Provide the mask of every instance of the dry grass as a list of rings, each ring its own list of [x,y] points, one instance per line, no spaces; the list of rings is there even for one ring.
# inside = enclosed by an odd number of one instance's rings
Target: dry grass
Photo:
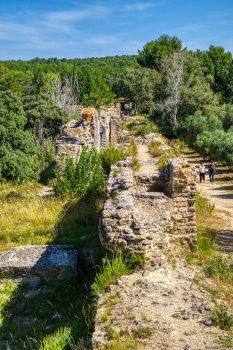
[[[210,207],[207,199],[203,197],[198,192],[197,197],[197,206],[202,202],[200,207],[203,208],[196,211],[196,216],[197,234],[199,253],[199,261],[192,258],[188,261],[201,264],[205,268],[210,264],[213,258],[216,253],[216,242],[219,233],[223,231],[223,226],[226,230],[228,229],[227,224],[225,218],[225,213],[221,213],[223,212]],[[233,307],[233,280],[231,272],[224,275],[217,272],[212,276],[220,292],[224,293],[228,302],[229,302],[231,307]],[[223,270],[226,269],[223,265]]]
[[[20,185],[4,184],[0,184],[0,204],[1,208],[0,223],[0,241],[1,245],[0,250],[3,251],[8,249],[12,246],[16,246],[30,244],[47,244],[56,243],[54,244],[76,243],[79,236],[93,233],[97,228],[99,212],[104,202],[104,197],[99,199],[81,199],[83,200],[55,197],[57,196],[51,196],[47,198],[40,198],[37,194],[41,189],[41,185],[35,184]]]

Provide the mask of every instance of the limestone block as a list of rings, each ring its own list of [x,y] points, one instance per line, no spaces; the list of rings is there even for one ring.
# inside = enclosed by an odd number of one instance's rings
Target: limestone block
[[[40,245],[36,246],[32,245],[26,245],[28,246],[23,246],[11,248],[8,251],[0,253],[0,278],[2,279],[8,277],[25,282],[39,282],[41,277],[49,279],[50,278],[55,278],[62,279],[71,276],[77,276],[78,252],[74,249],[73,245]]]

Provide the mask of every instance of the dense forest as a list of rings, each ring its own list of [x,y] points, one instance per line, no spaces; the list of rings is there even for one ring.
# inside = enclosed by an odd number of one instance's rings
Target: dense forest
[[[138,55],[79,59],[36,58],[28,61],[0,61],[0,179],[31,179],[38,169],[42,167],[38,162],[41,157],[38,153],[38,149],[43,153],[43,147],[56,137],[62,124],[68,120],[77,116],[77,110],[73,106],[80,105],[97,107],[116,102],[119,97],[127,98],[134,103],[134,113],[145,113],[155,122],[159,129],[166,137],[183,139],[191,147],[197,150],[202,156],[212,158],[230,165],[233,163],[233,61],[231,52],[225,52],[224,48],[212,45],[205,51],[198,50],[194,52],[182,47],[182,42],[176,37],[162,35],[156,40],[146,43],[142,50],[138,50]],[[22,171],[23,167],[28,169],[27,173]]]

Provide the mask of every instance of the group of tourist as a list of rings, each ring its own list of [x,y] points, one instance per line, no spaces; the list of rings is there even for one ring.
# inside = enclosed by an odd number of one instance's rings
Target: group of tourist
[[[214,183],[214,175],[216,171],[216,166],[212,160],[211,162],[208,166],[208,170],[210,182]],[[202,180],[205,184],[205,165],[203,165],[203,162],[200,162],[199,170],[200,182],[202,182]]]

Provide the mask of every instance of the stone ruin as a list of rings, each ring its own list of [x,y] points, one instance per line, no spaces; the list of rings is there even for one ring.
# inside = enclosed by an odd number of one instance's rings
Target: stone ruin
[[[197,254],[197,247],[195,213],[196,177],[195,168],[190,166],[186,161],[180,158],[174,158],[169,160],[169,166],[155,180],[154,176],[134,174],[130,166],[131,158],[129,157],[112,166],[108,182],[107,190],[107,194],[109,198],[105,203],[99,225],[99,235],[102,245],[106,248],[112,250],[121,249],[125,255],[129,257],[134,253],[144,253],[150,260],[152,265],[158,265],[162,264],[164,257],[163,251],[168,248],[170,240],[181,237],[186,240],[190,248]],[[148,191],[137,191],[137,182],[143,182],[148,186]],[[159,192],[152,192],[157,185],[164,190]]]
[[[79,150],[85,145],[88,146],[95,146],[98,152],[101,148],[108,147],[110,143],[115,144],[117,143],[117,133],[121,132],[121,117],[119,108],[115,108],[113,105],[109,107],[100,107],[98,111],[94,108],[84,108],[80,109],[80,121],[72,120],[63,125],[61,132],[61,136],[56,140],[56,164],[58,165],[62,156],[65,157],[67,153],[75,159]]]
[[[77,276],[78,254],[77,250],[75,250],[73,245],[26,245],[28,246],[11,247],[8,251],[0,253],[0,281],[7,278],[26,283],[35,283],[40,282],[41,277],[47,279],[55,278],[58,279],[62,279],[71,276]]]
[[[169,159],[169,166],[158,177],[154,174],[134,174],[130,166],[132,160],[130,157],[112,166],[108,181],[107,194],[109,198],[105,203],[99,227],[99,234],[101,242],[107,249],[121,249],[128,257],[133,253],[145,252],[153,264],[160,264],[164,258],[163,250],[168,248],[169,241],[174,235],[187,241],[191,249],[197,250],[195,213],[196,177],[195,168],[191,167],[187,162],[179,158]],[[108,147],[110,143],[118,147],[118,142],[124,142],[128,144],[131,138],[133,137],[137,144],[147,144],[151,140],[159,142],[164,152],[169,151],[169,147],[160,138],[156,138],[154,133],[144,136],[130,136],[127,131],[121,131],[121,120],[120,109],[112,107],[100,107],[99,111],[93,108],[85,108],[80,111],[80,121],[72,120],[63,126],[61,135],[56,144],[56,162],[59,163],[61,157],[68,153],[75,158],[83,145],[94,146],[99,150],[104,147]],[[143,184],[143,190],[137,190],[137,183]],[[156,164],[159,159],[153,159],[149,162]]]

